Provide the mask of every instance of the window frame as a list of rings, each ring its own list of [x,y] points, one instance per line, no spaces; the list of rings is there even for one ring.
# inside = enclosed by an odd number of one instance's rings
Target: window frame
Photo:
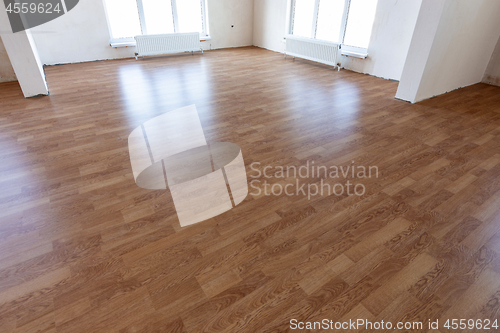
[[[341,45],[341,49],[345,49],[345,55],[349,55],[363,58],[366,57],[368,49],[366,48],[348,45],[344,44],[345,37],[348,19],[351,0],[344,0],[344,8],[339,35],[338,42],[327,41],[325,40],[320,40],[325,42],[337,45]],[[293,31],[295,15],[295,5],[297,0],[289,0],[289,7],[287,21],[286,31],[286,35],[294,36]],[[314,6],[313,19],[310,36],[305,38],[316,39],[318,14],[319,8],[320,0],[315,0]]]
[[[134,37],[114,38],[113,35],[110,23],[106,4],[106,0],[103,0],[103,5],[108,25],[108,29],[110,38],[110,45],[114,47],[127,46],[131,46],[135,45],[135,41]],[[201,13],[200,11],[202,26],[202,32],[200,32],[200,40],[209,40],[210,38],[208,26],[208,21],[207,0],[199,0],[201,8]],[[143,0],[135,0],[136,2],[139,20],[141,28],[141,35],[147,35],[147,24],[144,12]],[[171,2],[172,14],[171,12],[174,25],[174,33],[179,33],[179,25],[177,11],[177,7],[176,2],[181,0],[164,0]]]

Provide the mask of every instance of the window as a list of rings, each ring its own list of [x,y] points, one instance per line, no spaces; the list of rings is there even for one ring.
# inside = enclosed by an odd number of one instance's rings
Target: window
[[[174,24],[172,12],[172,5],[170,1],[160,0],[142,0],[142,4],[145,22],[147,22],[147,34],[153,34],[174,33]]]
[[[370,38],[376,10],[377,1],[371,0],[351,0],[346,26],[344,41],[344,44],[357,47],[368,48]]]
[[[367,49],[370,38],[377,5],[377,0],[291,0],[290,24],[289,31],[292,35],[324,40],[356,48]]]
[[[334,42],[339,43],[342,41],[341,36],[341,30],[343,14],[344,14],[345,0],[321,0],[319,4],[316,30],[316,34],[315,38]]]
[[[208,25],[205,0],[104,0],[109,26],[111,37],[111,43],[129,42],[133,41],[133,36],[144,34],[158,34],[184,32],[199,32],[202,37],[208,36]]]
[[[295,0],[295,11],[293,29],[293,34],[299,36],[305,37],[309,37],[313,34],[312,30],[314,26],[313,22],[314,12],[315,7],[314,6],[315,0]]]

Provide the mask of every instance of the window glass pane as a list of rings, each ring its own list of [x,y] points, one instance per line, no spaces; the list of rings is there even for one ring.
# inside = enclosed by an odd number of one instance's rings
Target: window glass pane
[[[177,0],[176,2],[178,22],[179,26],[179,32],[202,32],[202,21],[201,0]]]
[[[153,34],[174,33],[174,27],[172,15],[172,9],[170,0],[142,0],[143,7],[144,13],[147,29],[147,34]]]
[[[317,24],[316,33],[316,38],[319,39],[330,41],[338,43],[342,21],[343,11],[344,13],[345,0],[319,0],[319,7]]]
[[[351,0],[348,16],[344,44],[347,45],[357,47],[368,48],[370,38],[374,19],[377,5],[377,0]]]
[[[293,35],[311,38],[312,27],[313,21],[315,0],[296,0],[295,5],[293,25]]]
[[[105,3],[112,35],[112,39],[121,38],[126,38],[133,37],[137,35],[141,35],[141,29],[136,0],[106,0]]]

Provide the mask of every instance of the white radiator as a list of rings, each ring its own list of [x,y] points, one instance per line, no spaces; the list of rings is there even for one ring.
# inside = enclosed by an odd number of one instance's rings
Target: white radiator
[[[287,55],[288,55],[305,59],[333,66],[337,66],[338,44],[319,40],[288,35],[286,39],[285,59]]]
[[[143,35],[135,36],[136,44],[136,51],[135,55],[137,60],[137,56],[160,55],[158,54],[177,53],[186,52],[203,51],[200,44],[200,37],[198,32],[193,33],[178,33],[170,34],[148,35]]]

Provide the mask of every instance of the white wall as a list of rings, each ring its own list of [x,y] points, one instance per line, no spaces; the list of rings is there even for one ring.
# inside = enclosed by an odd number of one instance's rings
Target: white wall
[[[1,39],[0,40],[0,82],[3,82],[16,81],[17,79],[6,51],[3,43]]]
[[[404,76],[399,85],[413,85],[413,91],[416,87],[415,98],[410,102],[415,102],[448,92],[463,87],[477,83],[481,81],[500,35],[500,0],[446,0],[434,37],[427,35],[428,43],[432,44],[428,57],[420,60],[425,62],[425,67],[421,75]],[[418,35],[420,29],[426,29],[425,25],[417,23],[414,36]],[[424,2],[435,4],[441,2],[433,0],[424,0]],[[411,44],[418,42],[414,37]],[[409,47],[417,52],[417,48]],[[409,58],[413,55],[409,54]]]
[[[364,59],[343,56],[341,60],[342,67],[355,71],[389,79],[400,80],[401,76],[420,8],[422,0],[378,0],[377,8],[368,50],[368,57]]]
[[[56,19],[37,27],[31,29],[37,46],[42,63],[46,65],[118,58],[128,57],[133,56],[134,51],[133,48],[111,48],[109,45],[109,32],[107,24],[102,0],[82,0],[70,11],[64,15]]]
[[[253,45],[254,0],[208,0],[209,29],[212,40],[205,43],[204,49],[208,49],[210,45],[212,49],[246,46]]]
[[[135,51],[135,47],[119,48],[113,48],[109,46],[109,32],[105,14],[103,0],[85,0],[78,3],[76,7],[63,16],[47,23],[32,29],[36,44],[38,48],[42,63],[47,65],[109,59],[132,57]],[[209,28],[212,40],[204,43],[204,49],[232,47],[252,45],[253,37],[253,0],[208,0]]]
[[[287,5],[287,0],[254,0],[253,44],[256,46],[283,53],[284,49],[283,39],[285,35],[286,31]]]
[[[488,65],[483,77],[482,82],[495,85],[500,86],[500,38],[499,38]]]

